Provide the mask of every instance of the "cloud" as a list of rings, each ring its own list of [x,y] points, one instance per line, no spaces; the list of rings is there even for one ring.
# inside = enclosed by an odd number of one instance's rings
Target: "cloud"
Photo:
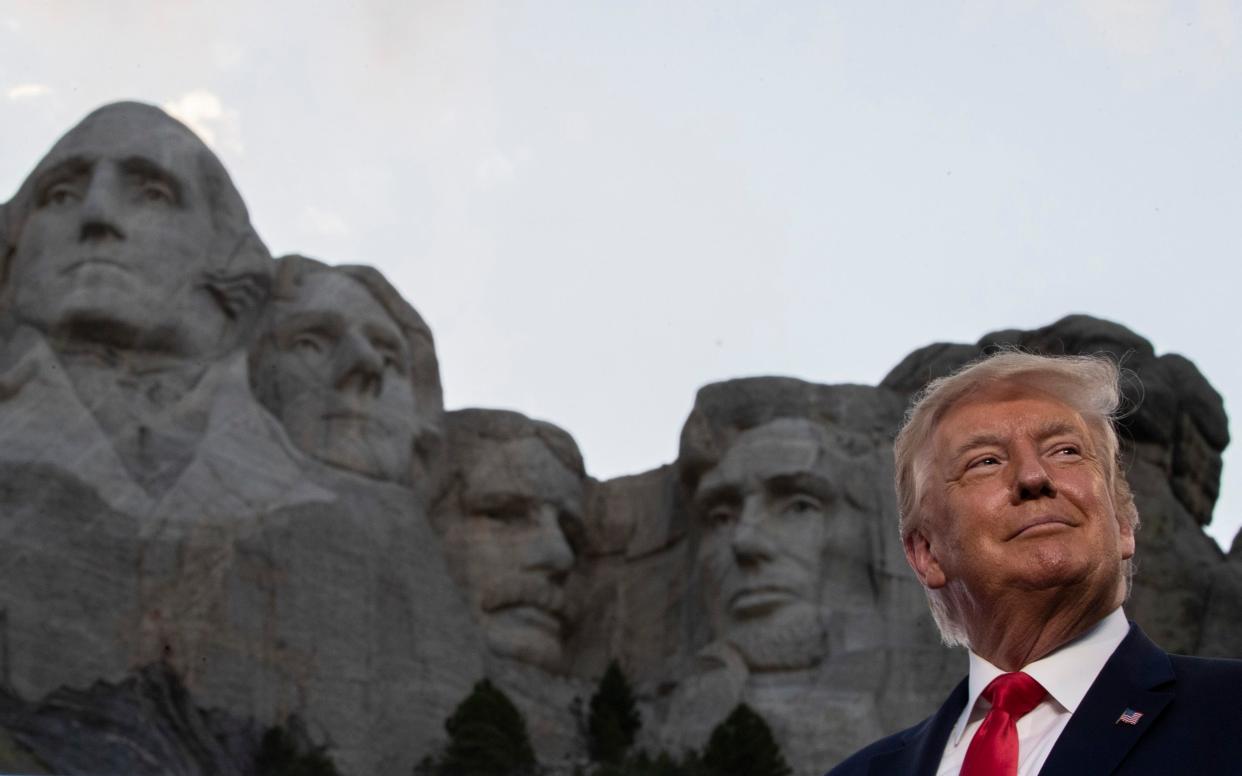
[[[226,150],[241,155],[244,150],[241,140],[239,115],[238,111],[226,107],[217,95],[207,90],[197,89],[186,93],[174,101],[163,103],[164,110],[188,126],[209,146],[218,152]]]
[[[1242,70],[1235,45],[1238,37],[1238,21],[1231,0],[1198,0],[1194,2],[1173,2],[1169,0],[1080,0],[1079,7],[1095,40],[1126,65],[1131,72],[1129,80],[1138,85],[1147,85],[1172,75],[1186,75],[1205,85],[1217,84]]]
[[[299,218],[299,225],[304,229],[325,237],[346,237],[350,231],[349,227],[345,220],[335,213],[313,206],[307,206],[302,211]]]
[[[7,98],[14,101],[39,97],[50,93],[51,89],[47,85],[41,84],[27,83],[29,84],[22,84],[9,88],[6,93]]]
[[[512,181],[519,167],[528,163],[532,159],[532,154],[528,148],[522,148],[516,154],[510,155],[504,153],[498,149],[494,149],[477,160],[475,167],[476,180],[484,190],[490,190]]]

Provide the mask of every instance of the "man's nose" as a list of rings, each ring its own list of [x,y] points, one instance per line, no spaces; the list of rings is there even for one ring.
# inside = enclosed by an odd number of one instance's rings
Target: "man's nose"
[[[360,395],[377,396],[381,393],[383,386],[383,357],[361,331],[347,330],[341,338],[337,346],[336,390],[344,392],[352,392]]]
[[[745,499],[732,536],[731,546],[738,565],[743,567],[754,566],[770,560],[774,557],[774,552],[770,539],[767,534],[767,507],[760,495],[752,495]]]
[[[558,585],[563,582],[574,561],[574,554],[565,536],[560,524],[560,511],[554,504],[544,503],[535,508],[536,531],[529,547],[528,569],[545,573]]]
[[[119,178],[111,168],[101,165],[96,170],[87,186],[81,205],[79,238],[82,242],[106,239],[125,239],[125,234],[120,225]]]
[[[1037,450],[1017,452],[1012,458],[1013,473],[1012,500],[1015,504],[1034,499],[1054,497],[1057,493],[1055,485],[1044,460]]]

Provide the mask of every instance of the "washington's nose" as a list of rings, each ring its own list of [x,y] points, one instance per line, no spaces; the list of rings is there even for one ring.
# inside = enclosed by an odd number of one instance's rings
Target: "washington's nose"
[[[735,558],[740,566],[751,566],[773,559],[773,549],[764,527],[766,516],[766,509],[759,496],[753,494],[743,502],[742,509],[734,529],[731,545]]]
[[[362,395],[379,396],[383,387],[383,357],[360,332],[348,331],[341,338],[337,352],[337,389],[341,391],[352,391]]]
[[[116,176],[106,166],[97,170],[88,185],[81,204],[80,212],[81,220],[79,237],[82,242],[106,239],[125,239],[125,234],[120,225],[118,197],[119,193]]]

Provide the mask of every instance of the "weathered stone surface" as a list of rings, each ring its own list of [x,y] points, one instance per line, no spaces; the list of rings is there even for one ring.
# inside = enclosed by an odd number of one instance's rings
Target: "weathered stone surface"
[[[746,702],[765,716],[786,753],[800,773],[840,759],[886,729],[889,692],[921,710],[941,696],[960,671],[960,661],[938,646],[923,598],[897,547],[892,489],[891,440],[905,406],[900,396],[886,389],[861,386],[821,386],[787,378],[751,378],[702,388],[683,433],[678,465],[688,513],[685,558],[691,594],[684,603],[682,632],[691,634],[677,683],[662,710],[660,743],[674,750],[702,746],[713,727],[739,702]],[[933,671],[923,659],[917,681],[886,664],[909,665],[924,651],[936,655]]]
[[[0,718],[12,741],[12,763],[1,767],[21,767],[25,773],[86,774],[113,773],[131,776],[245,776],[251,775],[260,734],[252,722],[240,720],[221,710],[207,710],[197,707],[175,673],[165,665],[153,663],[116,684],[99,681],[84,690],[60,688],[34,704],[0,693]]]
[[[588,483],[579,451],[571,437],[557,426],[508,411],[471,409],[447,413],[444,489],[433,510],[433,522],[441,536],[450,571],[468,600],[470,612],[481,629],[488,652],[487,674],[524,713],[536,752],[545,763],[569,759],[584,746],[570,711],[571,702],[588,688],[567,675],[565,644],[576,623],[565,588],[581,552]]]
[[[382,395],[380,376],[357,365],[359,351],[390,343],[372,318],[397,329],[396,360],[417,403],[388,448],[342,432],[353,459],[322,455],[339,470],[307,457],[322,450],[292,443],[282,423],[253,396],[246,347],[265,308],[267,325],[290,322],[281,313],[323,313],[295,293],[263,306],[273,268],[220,164],[190,132],[152,107],[123,104],[102,109],[60,141],[5,209],[7,282],[0,297],[4,339],[0,344],[0,532],[0,609],[5,627],[4,676],[19,698],[42,698],[58,688],[120,682],[134,667],[161,661],[175,671],[198,701],[268,726],[296,713],[347,773],[405,772],[444,735],[439,724],[483,672],[483,645],[448,571],[425,509],[442,403],[430,335],[416,315],[372,269],[332,269],[301,259],[312,272],[362,289],[331,323],[348,345],[332,352],[342,371],[317,373],[338,395],[362,380],[365,396]],[[360,327],[372,339],[355,343]]]
[[[732,380],[701,388],[681,434],[678,460],[650,471],[601,483],[589,478],[574,440],[557,426],[498,409],[445,412],[431,330],[377,271],[292,256],[272,261],[221,164],[191,132],[153,107],[124,103],[99,109],[61,139],[0,212],[0,681],[0,765],[24,770],[243,773],[256,730],[298,718],[306,746],[323,747],[345,774],[405,773],[444,742],[443,722],[479,678],[490,677],[521,709],[540,760],[562,774],[586,763],[585,705],[609,660],[619,660],[635,686],[643,722],[639,745],[651,750],[699,747],[739,701],[764,715],[798,774],[817,774],[870,739],[924,717],[965,671],[964,655],[943,648],[898,541],[890,446],[908,402],[926,383],[999,346],[1059,353],[1110,353],[1130,371],[1123,430],[1127,471],[1142,518],[1135,584],[1127,610],[1164,647],[1187,653],[1242,656],[1242,543],[1226,557],[1203,532],[1215,508],[1228,429],[1222,399],[1194,365],[1115,323],[1075,314],[1040,329],[995,331],[974,344],[933,344],[907,355],[878,386],[823,386],[781,376]]]
[[[279,259],[263,329],[251,355],[251,380],[258,400],[282,421],[291,439],[307,454],[329,464],[370,477],[406,484],[415,482],[425,486],[431,474],[432,454],[438,450],[442,429],[443,401],[432,335],[422,318],[376,270],[362,266],[330,266],[295,254]]]

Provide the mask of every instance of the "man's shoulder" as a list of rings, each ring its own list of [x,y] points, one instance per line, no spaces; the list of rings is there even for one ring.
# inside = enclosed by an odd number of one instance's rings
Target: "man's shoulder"
[[[926,732],[934,717],[929,717],[921,722],[909,728],[881,739],[860,750],[830,770],[826,776],[852,776],[870,773],[871,762],[876,758],[899,750],[909,745],[911,741]]]
[[[1206,694],[1236,698],[1242,695],[1242,660],[1227,658],[1214,658],[1179,655],[1170,653],[1168,656],[1180,689],[1184,692],[1202,692]]]

